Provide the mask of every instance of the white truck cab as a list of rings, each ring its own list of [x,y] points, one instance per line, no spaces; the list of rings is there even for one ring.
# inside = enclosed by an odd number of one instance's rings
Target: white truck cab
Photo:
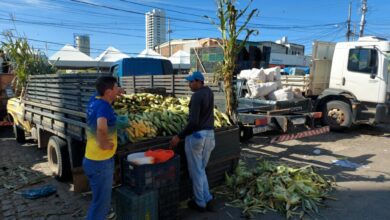
[[[390,123],[390,117],[389,113],[390,105],[390,83],[389,79],[390,64],[389,60],[390,54],[390,42],[385,39],[376,37],[369,36],[360,38],[357,42],[341,42],[336,44],[333,56],[328,88],[323,91],[321,95],[317,98],[317,109],[321,109],[324,114],[324,122],[329,125],[332,129],[337,130],[349,127],[353,124],[366,123],[372,124],[383,123]]]

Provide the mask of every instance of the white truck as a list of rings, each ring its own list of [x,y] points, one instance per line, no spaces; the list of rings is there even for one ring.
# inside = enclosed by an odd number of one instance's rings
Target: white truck
[[[284,76],[283,81],[284,85],[301,88],[305,96],[312,97],[315,102],[314,111],[323,111],[323,122],[333,130],[340,130],[348,128],[354,124],[358,124],[365,123],[369,124],[390,123],[390,64],[389,60],[390,54],[390,41],[378,37],[368,36],[360,38],[357,42],[341,42],[337,43],[321,42],[314,42],[312,60],[309,76]]]

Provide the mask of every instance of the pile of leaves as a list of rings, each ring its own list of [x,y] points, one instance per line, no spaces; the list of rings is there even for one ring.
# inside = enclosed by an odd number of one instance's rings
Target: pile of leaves
[[[262,160],[253,168],[249,169],[245,163],[241,161],[232,176],[226,175],[226,184],[218,189],[216,193],[223,196],[229,201],[227,205],[243,209],[243,214],[251,218],[255,213],[264,213],[268,210],[282,212],[288,218],[295,216],[302,218],[305,214],[311,215],[318,212],[319,206],[324,206],[323,202],[325,198],[330,198],[329,193],[333,190],[334,182],[331,178],[323,177],[316,173],[311,166],[306,166],[299,168],[292,168],[286,165]]]

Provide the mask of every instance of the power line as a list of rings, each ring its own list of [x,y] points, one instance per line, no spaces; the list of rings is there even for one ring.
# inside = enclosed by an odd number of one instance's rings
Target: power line
[[[21,39],[25,39],[29,41],[37,42],[42,43],[55,45],[64,46],[67,44],[65,43],[63,43],[51,41],[40,40],[31,38],[23,37],[11,36],[12,38]],[[90,50],[94,50],[96,52],[102,52],[106,51],[105,49],[95,48],[90,47]],[[140,53],[135,52],[131,52],[121,51],[123,53],[133,55],[137,55]],[[74,52],[76,51],[70,50],[61,50],[64,51]],[[8,35],[0,33],[1,36],[8,36]],[[58,50],[49,49],[47,50],[54,51],[60,51]]]
[[[247,27],[254,28],[275,29],[290,29],[311,28],[331,26],[338,25],[345,23],[346,22],[340,22],[336,23],[317,24],[313,25],[287,25],[289,26],[283,25],[275,25],[265,24],[257,23],[259,24],[250,23],[251,26],[247,25],[249,26]],[[112,10],[124,12],[141,15],[144,16],[144,13],[143,13],[136,11],[117,8],[109,6],[101,5],[93,3],[77,0],[68,0],[70,1],[82,4],[89,5],[95,7],[104,8]],[[164,17],[167,19],[190,23],[203,24],[207,25],[211,25],[211,23],[209,22],[203,22],[194,20],[182,19],[175,18],[167,16]]]
[[[117,11],[125,12],[144,16],[146,14],[141,12],[130,10],[117,8],[109,6],[101,5],[89,2],[82,1],[78,0],[68,0],[70,1],[82,4],[89,5],[95,7],[104,8]],[[191,23],[204,24],[211,25],[210,23],[206,22],[197,21],[191,20],[174,18],[166,16],[164,17],[167,19],[175,20],[179,21]]]
[[[62,24],[57,23],[41,22],[28,21],[16,19],[14,19],[0,18],[0,20],[17,22],[22,23],[28,24],[39,25],[55,27],[67,29],[71,29],[72,30],[76,29],[84,31],[88,31],[98,33],[116,35],[120,36],[133,37],[140,38],[144,38],[144,36],[127,34],[121,33],[104,31],[96,30],[86,29],[75,27],[67,27]]]

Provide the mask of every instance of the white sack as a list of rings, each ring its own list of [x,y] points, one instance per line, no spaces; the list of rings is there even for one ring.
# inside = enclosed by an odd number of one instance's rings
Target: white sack
[[[252,72],[249,68],[248,70],[241,70],[239,75],[236,77],[239,79],[243,79],[248,80],[250,77]]]
[[[252,68],[251,71],[251,75],[249,79],[256,80],[257,83],[265,83],[266,81],[266,75],[263,69]]]
[[[277,88],[280,89],[282,88],[281,76],[280,71],[280,67],[278,66],[276,67],[264,69],[264,72],[266,76],[266,81],[269,82],[277,82]]]
[[[268,96],[269,99],[271,100],[282,101],[286,101],[294,99],[294,93],[293,93],[291,88],[283,88],[285,89],[280,89],[270,93]]]
[[[296,99],[304,99],[304,98],[300,89],[299,88],[295,88],[293,91],[294,97]]]
[[[241,70],[239,75],[236,77],[239,79],[252,80],[256,80],[257,83],[262,83],[266,82],[266,77],[265,73],[263,69],[251,68],[253,69]]]
[[[256,98],[263,97],[276,90],[277,88],[277,83],[273,82],[263,83],[257,83],[256,80],[248,80],[247,83],[249,89],[251,93],[251,98]]]

